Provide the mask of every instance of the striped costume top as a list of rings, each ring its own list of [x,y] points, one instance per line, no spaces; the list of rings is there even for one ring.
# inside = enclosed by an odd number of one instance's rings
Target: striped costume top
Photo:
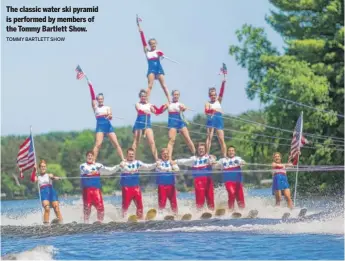
[[[173,171],[179,171],[179,167],[176,165],[178,164],[172,165],[170,160],[166,160],[168,161],[160,161],[157,167],[156,168],[157,175],[156,182],[159,185],[174,185],[175,183],[175,177]]]
[[[182,159],[176,160],[177,164],[179,165],[183,165],[187,166],[192,167],[192,173],[193,177],[207,177],[211,176],[212,172],[212,164],[215,160],[210,155],[206,154],[200,157],[196,156],[193,156],[188,159]]]
[[[220,169],[224,171],[223,178],[223,182],[229,182],[227,181],[238,182],[242,182],[242,173],[241,164],[245,163],[242,158],[238,156],[231,157],[233,158],[228,157],[220,159],[215,166],[215,168]]]
[[[103,164],[99,163],[84,163],[80,165],[80,169],[81,183],[83,188],[101,188],[101,184],[100,175],[109,175],[115,172],[116,170],[116,166],[114,167],[105,167]]]
[[[150,164],[143,163],[143,162],[138,160],[135,160],[131,161],[124,161],[120,164],[116,166],[115,167],[115,171],[121,171],[120,182],[121,186],[130,187],[139,186],[139,171],[142,170],[154,170],[156,166],[156,163]]]

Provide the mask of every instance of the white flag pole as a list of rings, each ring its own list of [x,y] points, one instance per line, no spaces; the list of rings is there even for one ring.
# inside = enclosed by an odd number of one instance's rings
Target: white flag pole
[[[36,171],[37,184],[39,195],[39,199],[40,207],[41,211],[42,223],[44,223],[44,220],[43,215],[44,215],[42,207],[42,203],[40,189],[39,185],[37,172],[38,172],[37,168],[36,153],[34,143],[34,138],[32,134],[32,126],[30,126],[30,134],[32,141],[32,143],[34,154],[35,167]]]
[[[303,131],[303,110],[301,113],[301,125],[299,141],[298,145],[298,149],[297,162],[296,177],[295,181],[294,196],[294,200],[293,200],[295,207],[296,205],[297,188],[298,182],[298,173],[299,159],[301,144],[302,135]]]

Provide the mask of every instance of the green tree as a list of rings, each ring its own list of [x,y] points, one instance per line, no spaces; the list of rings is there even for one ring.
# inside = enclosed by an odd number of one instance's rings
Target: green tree
[[[266,105],[267,125],[274,126],[287,130],[293,130],[301,111],[304,110],[304,133],[312,144],[312,148],[305,147],[302,151],[300,162],[320,165],[325,164],[344,164],[343,141],[343,117],[336,115],[344,112],[344,29],[343,25],[344,17],[344,11],[343,1],[337,0],[315,0],[305,1],[271,0],[271,2],[276,9],[265,19],[275,30],[281,34],[286,44],[284,53],[280,54],[267,38],[264,29],[246,25],[236,32],[240,44],[230,46],[230,55],[234,56],[240,66],[248,69],[250,79],[246,89],[248,97],[252,99],[259,97],[260,101]],[[325,180],[321,175],[304,175],[301,186],[307,189],[309,184],[319,185],[325,182],[331,185],[338,183],[343,184],[344,176],[336,174],[329,174]],[[292,134],[287,131],[278,131],[272,128],[265,128],[265,134],[290,138]],[[276,97],[281,97],[308,105],[319,110],[299,107]],[[280,146],[279,149],[288,153],[289,149]],[[274,142],[283,143],[283,139]],[[325,109],[331,113],[324,113]],[[338,138],[325,138],[330,136]]]
[[[48,164],[47,173],[51,173],[56,176],[63,178],[61,179],[61,180],[54,182],[54,188],[61,193],[70,193],[74,190],[73,186],[69,180],[65,179],[63,179],[64,178],[66,177],[66,172],[62,167],[60,164]]]

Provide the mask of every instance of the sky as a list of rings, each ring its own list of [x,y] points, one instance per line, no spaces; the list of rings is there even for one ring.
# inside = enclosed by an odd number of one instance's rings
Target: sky
[[[135,104],[138,100],[139,89],[147,89],[147,63],[142,47],[135,20],[137,13],[142,19],[141,25],[147,39],[154,37],[158,42],[158,48],[162,50],[166,56],[178,61],[179,65],[166,60],[162,61],[168,90],[178,89],[181,93],[180,101],[195,111],[186,112],[185,116],[190,119],[199,112],[203,112],[205,102],[208,100],[208,88],[214,85],[219,89],[222,78],[218,75],[222,62],[226,63],[228,70],[227,83],[222,105],[225,113],[237,114],[261,107],[258,100],[251,101],[246,97],[245,89],[248,79],[248,71],[240,67],[229,53],[229,45],[238,43],[235,33],[245,23],[260,27],[264,27],[269,38],[276,47],[281,48],[283,41],[279,34],[272,30],[264,19],[272,7],[267,0],[228,0],[206,1],[191,0],[164,1],[152,0],[148,1],[132,0],[127,1],[83,0],[66,1],[2,0],[1,5],[2,28],[1,38],[1,136],[28,134],[31,125],[35,134],[47,133],[53,131],[77,131],[87,129],[95,129],[96,122],[92,108],[88,87],[85,80],[77,81],[75,69],[78,63],[92,81],[96,93],[103,92],[105,97],[105,105],[111,106],[114,118],[112,122],[115,127],[133,125],[136,117]],[[95,16],[95,22],[86,24],[88,32],[84,33],[72,32],[62,33],[14,33],[6,32],[6,16],[20,17],[24,16],[41,17],[48,15],[55,17],[88,17]],[[65,13],[6,13],[6,5],[17,7],[62,7],[66,6],[79,7],[87,7],[98,6],[98,13],[83,13],[79,14]],[[33,36],[41,37],[52,36],[66,37],[65,42],[7,42],[6,37]],[[157,81],[152,90],[151,103],[159,106],[167,102],[160,85]],[[167,122],[167,112],[159,116],[153,116],[153,122]],[[36,26],[33,22],[24,26]]]

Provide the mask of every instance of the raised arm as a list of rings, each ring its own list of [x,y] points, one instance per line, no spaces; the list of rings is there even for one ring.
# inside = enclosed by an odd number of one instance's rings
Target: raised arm
[[[137,24],[141,39],[143,47],[145,53],[148,52],[147,44],[144,33],[140,26],[139,22],[138,18],[139,19],[137,16]]]
[[[195,159],[194,155],[193,157],[186,159],[181,159],[175,160],[176,164],[178,165],[182,165],[192,167],[195,160]]]
[[[219,103],[223,102],[222,101],[223,95],[224,93],[226,80],[224,79],[222,82],[219,95],[218,98]]]
[[[92,104],[92,109],[93,107],[94,111],[97,105],[95,93],[91,82],[88,80],[88,84],[90,92]]]

